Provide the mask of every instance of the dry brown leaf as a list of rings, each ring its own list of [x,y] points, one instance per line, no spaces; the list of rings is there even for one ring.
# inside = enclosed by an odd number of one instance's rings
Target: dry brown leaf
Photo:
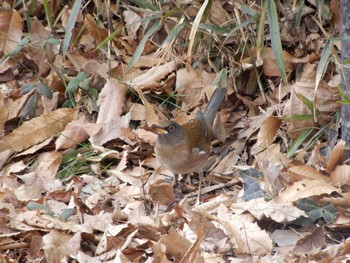
[[[154,88],[160,87],[161,82],[160,81],[165,78],[166,78],[166,76],[175,71],[181,63],[180,59],[176,59],[174,60],[166,63],[157,67],[157,66],[153,67],[153,68],[146,71],[147,72],[137,77],[131,76],[129,76],[129,80],[125,82],[130,86],[137,90],[153,89]]]
[[[148,125],[158,124],[161,119],[165,119],[163,115],[159,116],[161,114],[157,114],[156,111],[155,107],[150,103],[147,100],[145,96],[141,90],[139,89],[136,90],[141,100],[142,101],[146,111],[146,120]]]
[[[335,27],[337,33],[341,32],[340,31],[341,19],[340,0],[331,0],[330,3],[330,8],[332,15],[332,20]]]
[[[342,140],[340,140],[335,146],[332,150],[329,157],[326,168],[327,172],[331,172],[335,169],[337,165],[342,165],[345,160],[345,142]]]
[[[2,169],[5,164],[12,154],[11,150],[6,150],[1,152],[0,153],[0,170]]]
[[[105,143],[120,137],[123,133],[123,130],[128,128],[129,126],[130,119],[130,115],[128,114],[121,117],[111,120],[106,123],[103,123],[102,125],[98,123],[94,125],[89,125],[89,130],[86,129],[86,132],[93,131],[93,134],[90,134],[91,136],[89,140],[93,145],[94,147],[101,146]],[[96,133],[97,129],[99,131]]]
[[[185,103],[186,107],[191,108],[197,106],[199,101],[203,96],[204,91],[205,91],[207,86],[211,86],[215,78],[215,74],[211,73],[208,73],[204,71],[201,72],[189,67],[178,70],[176,76],[176,89],[179,95],[176,99]]]
[[[263,219],[265,217],[270,218],[276,222],[281,223],[285,223],[293,221],[302,216],[307,217],[306,213],[302,210],[299,209],[290,203],[287,202],[282,204],[278,204],[273,201],[266,202],[263,197],[262,198],[254,199],[247,202],[237,203],[232,204],[230,208],[236,213],[241,214],[246,211],[250,212],[251,214],[259,220]]]
[[[15,157],[23,156],[35,153],[36,152],[46,146],[50,144],[53,139],[53,137],[51,137],[44,141],[27,149],[27,150],[21,152],[13,156],[13,157],[17,158]]]
[[[161,181],[160,183],[159,181],[150,185],[148,191],[150,196],[153,201],[154,202],[159,203],[166,206],[175,201],[175,197],[173,188],[171,184],[167,184]]]
[[[108,37],[108,30],[99,27],[93,17],[89,14],[87,14],[85,19],[84,24],[87,29],[89,33],[94,39],[97,43],[101,43],[102,41]]]
[[[4,129],[5,123],[8,119],[8,109],[7,102],[8,100],[13,101],[9,99],[6,99],[4,95],[1,92],[0,94],[0,138],[2,138],[4,134]]]
[[[288,174],[292,175],[290,176],[294,176],[296,175],[300,178],[310,179],[317,180],[321,180],[325,182],[329,182],[330,180],[330,178],[320,173],[313,168],[309,166],[305,165],[301,165],[297,166],[293,166],[288,169]]]
[[[233,214],[231,210],[222,205],[218,210],[218,215],[216,221],[221,224],[222,224],[230,239],[231,243],[235,245],[235,249],[236,253],[248,253],[254,255],[266,255],[271,251],[272,247],[272,241],[270,237],[266,231],[261,229],[256,222],[252,222],[252,221],[248,216],[244,215],[237,215]]]
[[[80,247],[80,243],[81,237],[79,232],[73,236],[56,230],[51,230],[49,234],[48,234],[43,237],[43,249],[46,255],[47,262],[60,262],[64,256],[76,256],[77,251]]]
[[[306,254],[307,255],[314,255],[318,253],[325,245],[326,247],[326,238],[323,227],[317,227],[311,234],[307,235],[299,240],[296,244],[293,249],[293,253],[300,255]]]
[[[9,53],[14,50],[17,46],[21,39],[22,35],[23,20],[20,14],[15,10],[10,10],[6,11],[0,11],[0,53],[5,55]],[[6,63],[2,62],[0,68],[0,73],[2,73],[14,65],[18,64],[19,62],[11,59],[7,59]]]
[[[146,107],[143,105],[139,103],[133,103],[131,107],[130,113],[131,115],[131,120],[135,120],[142,121],[146,120]]]
[[[5,151],[9,149],[14,152],[18,152],[28,148],[49,138],[56,135],[62,131],[67,124],[75,119],[77,115],[78,109],[62,108],[45,115],[41,116],[30,120],[24,123],[19,127],[9,134],[0,140],[0,152]]]
[[[34,170],[38,178],[42,181],[43,187],[47,192],[50,192],[58,189],[54,189],[61,186],[61,181],[58,179],[56,177],[57,172],[62,160],[61,161],[62,152],[45,152],[41,154],[40,154],[36,161],[37,165]]]
[[[340,165],[336,166],[334,170],[331,172],[330,176],[332,183],[336,186],[350,185],[350,166],[345,164],[344,165]]]
[[[307,106],[300,100],[296,94],[301,94],[305,97],[312,101],[313,101],[314,92],[316,75],[315,64],[305,64],[301,75],[299,79],[294,83],[292,87],[291,98],[287,103],[283,113],[288,117],[295,115],[309,115],[312,113]],[[321,112],[330,113],[339,110],[340,104],[336,101],[340,99],[339,93],[336,86],[340,84],[340,82],[336,83],[328,84],[325,81],[321,80],[317,92],[316,96],[317,102],[317,109]],[[288,134],[293,138],[298,135],[302,131],[304,131],[305,127],[313,127],[314,125],[313,120],[290,120],[287,127],[288,129]],[[318,118],[320,125],[326,124],[327,120]]]
[[[262,161],[268,161],[274,164],[280,164],[281,162],[286,163],[290,161],[286,158],[286,156],[281,152],[281,148],[280,144],[275,143],[270,145],[263,151],[258,153],[256,158]],[[253,148],[252,151],[253,153]]]
[[[279,193],[278,197],[274,201],[279,204],[284,203],[293,202],[303,198],[314,196],[319,196],[323,194],[330,194],[334,192],[339,192],[340,190],[324,181],[318,180],[303,179],[296,182],[291,185],[286,187],[286,189]]]
[[[258,164],[263,173],[264,181],[266,185],[266,186],[262,188],[267,192],[271,193],[274,196],[283,188],[285,187],[287,183],[284,178],[283,178],[279,167],[268,161],[260,161]]]
[[[186,253],[190,248],[192,244],[187,239],[175,232],[175,233],[164,235],[162,235],[158,242],[166,246],[167,252],[175,258],[175,259],[180,260],[184,257]]]
[[[130,9],[126,10],[123,13],[126,29],[128,31],[128,35],[130,35],[135,39],[137,39],[137,32],[141,25],[141,18],[137,13]]]
[[[223,4],[222,2],[218,1],[213,1],[211,9],[213,11],[209,13],[209,20],[214,24],[218,26],[220,26],[226,23],[231,19],[230,14],[224,9]]]
[[[263,59],[263,70],[265,75],[270,76],[280,76],[280,72],[277,66],[277,65],[272,48],[266,47],[268,48],[264,48]],[[287,72],[291,72],[294,68],[294,64],[291,63],[293,58],[293,56],[288,53],[289,52],[283,51],[283,55],[286,66],[286,68]]]
[[[254,116],[249,119],[249,123],[246,123],[245,126],[246,126],[238,136],[239,139],[249,139],[261,126],[267,117],[268,116],[263,115],[259,116],[259,115],[255,116]],[[241,125],[242,124],[237,124],[237,126]]]
[[[55,60],[53,49],[53,45],[49,43],[45,43],[44,47],[42,41],[51,38],[52,36],[46,29],[41,22],[37,18],[33,18],[31,29],[28,36],[31,41],[31,45],[29,45],[30,51],[29,53],[31,58],[37,65],[39,69],[38,76],[40,77],[48,73],[51,68],[51,63]]]
[[[88,139],[89,135],[88,134],[82,126],[84,123],[88,123],[85,116],[81,116],[80,118],[69,123],[65,128],[65,129],[58,138],[55,143],[56,147],[56,151],[59,150],[72,148],[83,142]]]
[[[155,66],[159,63],[160,59],[160,58],[155,55],[155,53],[151,53],[143,56],[140,56],[133,66],[133,68],[150,68]],[[124,60],[128,63],[130,63],[131,59],[133,58],[131,57],[126,56]]]
[[[100,106],[99,113],[96,123],[106,123],[114,120],[119,118],[122,114],[125,103],[126,88],[124,84],[120,83],[117,79],[108,79],[99,96],[98,105]]]
[[[282,122],[282,120],[281,119],[274,116],[270,116],[266,119],[265,119],[261,126],[259,131],[258,134],[257,144],[260,146],[267,147],[272,143],[276,136],[279,128]]]

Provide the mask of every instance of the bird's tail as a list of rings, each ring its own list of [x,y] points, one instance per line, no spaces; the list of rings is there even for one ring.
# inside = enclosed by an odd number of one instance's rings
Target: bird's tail
[[[204,113],[204,118],[205,118],[208,124],[212,125],[215,117],[215,115],[219,108],[226,94],[227,90],[227,88],[222,88],[216,88],[205,109],[203,115]]]

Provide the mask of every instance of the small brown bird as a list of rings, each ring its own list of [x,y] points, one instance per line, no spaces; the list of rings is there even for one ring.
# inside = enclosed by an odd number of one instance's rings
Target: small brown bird
[[[227,88],[216,88],[203,113],[198,111],[195,118],[182,125],[170,120],[164,121],[157,125],[152,125],[150,129],[158,135],[157,141],[155,147],[155,153],[158,160],[164,168],[165,168],[176,174],[185,174],[195,172],[199,173],[201,179],[204,168],[210,155],[211,145],[212,127],[216,112],[217,112],[222,102],[227,91]]]

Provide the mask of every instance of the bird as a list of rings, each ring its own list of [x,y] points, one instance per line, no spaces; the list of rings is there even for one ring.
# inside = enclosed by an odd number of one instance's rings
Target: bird
[[[197,110],[195,118],[186,123],[181,125],[175,121],[169,120],[162,121],[158,124],[154,124],[148,129],[158,135],[154,149],[156,158],[162,166],[176,175],[179,174],[188,174],[196,172],[200,177],[200,186],[203,175],[203,171],[210,156],[212,136],[212,126],[217,112],[227,92],[227,88],[221,87],[220,88],[216,88],[205,109],[204,112],[198,111]]]

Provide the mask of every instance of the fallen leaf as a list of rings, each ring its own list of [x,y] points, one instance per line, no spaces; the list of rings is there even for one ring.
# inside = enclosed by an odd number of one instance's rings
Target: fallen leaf
[[[293,248],[293,253],[300,255],[306,254],[307,255],[313,255],[317,254],[320,250],[326,246],[326,238],[323,227],[317,227],[311,234],[307,235],[299,240]]]
[[[258,135],[257,144],[260,146],[267,147],[272,143],[276,136],[279,128],[282,122],[282,120],[281,119],[274,116],[269,116],[268,118],[264,120],[262,124],[258,133]]]
[[[342,140],[340,140],[335,146],[332,150],[330,154],[329,159],[327,163],[326,169],[329,173],[333,171],[336,167],[338,165],[342,165],[345,160],[345,142]]]
[[[18,152],[28,148],[49,138],[56,135],[63,130],[65,126],[76,118],[78,111],[78,109],[62,108],[45,115],[34,118],[24,123],[19,127],[9,134],[0,140],[0,152],[10,150],[13,152],[17,151]]]
[[[85,116],[81,116],[80,118],[69,123],[65,128],[65,129],[57,139],[55,143],[56,147],[56,151],[64,149],[67,149],[72,148],[83,142],[88,139],[89,135],[88,134],[82,126],[85,123],[87,123]]]
[[[331,172],[330,177],[333,184],[334,185],[338,187],[345,185],[350,185],[350,165],[343,164],[345,165],[340,165],[336,166],[334,170]]]
[[[232,204],[230,208],[237,214],[241,214],[246,211],[250,212],[255,217],[259,220],[263,219],[265,217],[270,218],[276,222],[281,223],[285,223],[293,221],[302,216],[307,217],[306,213],[302,210],[299,209],[290,203],[285,203],[281,204],[275,203],[272,199],[272,201],[267,202],[262,198],[258,198],[256,199],[250,200],[246,202]]]
[[[329,195],[334,192],[339,192],[340,190],[331,185],[324,181],[318,180],[303,179],[296,182],[291,185],[287,186],[285,190],[284,190],[275,198],[275,202],[279,204],[289,202],[293,202],[298,200],[302,198],[314,196],[319,196],[323,194],[327,194]]]

